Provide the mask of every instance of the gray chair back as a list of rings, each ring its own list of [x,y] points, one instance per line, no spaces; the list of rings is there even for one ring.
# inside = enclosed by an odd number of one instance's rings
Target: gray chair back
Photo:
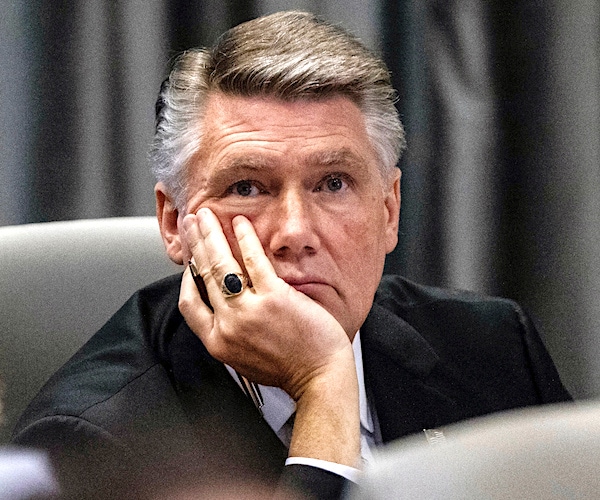
[[[351,500],[416,499],[441,500],[515,500],[519,499],[538,500],[597,499],[600,495],[600,404],[592,401],[575,405],[558,405],[503,413],[454,425],[442,430],[445,439],[438,439],[434,445],[428,444],[422,435],[401,439],[377,453],[375,462],[365,474],[359,487],[354,488],[348,496]]]
[[[7,442],[18,417],[49,376],[67,360],[125,301],[136,290],[158,279],[181,271],[181,267],[171,262],[166,255],[155,217],[129,217],[42,223],[0,227],[0,376],[5,386],[4,404],[5,422],[0,427],[0,444]]]

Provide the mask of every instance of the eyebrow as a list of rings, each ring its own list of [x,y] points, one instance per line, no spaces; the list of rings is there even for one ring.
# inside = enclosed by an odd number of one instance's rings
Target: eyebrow
[[[308,154],[303,161],[311,165],[326,166],[347,165],[356,166],[360,166],[364,165],[365,161],[362,157],[351,150],[346,148],[319,151]],[[224,174],[231,171],[242,170],[258,171],[270,167],[275,167],[278,161],[274,161],[267,157],[260,155],[254,155],[250,154],[238,157],[234,157],[224,162],[220,170]]]
[[[365,161],[363,158],[347,148],[343,148],[338,150],[331,150],[321,151],[308,155],[307,159],[310,164],[314,164],[322,166],[326,166],[347,165],[359,167],[364,165]]]
[[[258,172],[262,171],[272,163],[263,157],[255,155],[245,156],[231,158],[223,163],[223,165],[211,174],[207,181],[207,187],[220,188],[222,184],[226,184],[230,182],[232,178],[238,175],[247,175],[252,176],[252,172]]]
[[[242,169],[255,170],[261,170],[273,164],[274,163],[267,158],[260,155],[246,155],[238,157],[234,157],[225,162],[221,169],[222,171],[226,171]]]

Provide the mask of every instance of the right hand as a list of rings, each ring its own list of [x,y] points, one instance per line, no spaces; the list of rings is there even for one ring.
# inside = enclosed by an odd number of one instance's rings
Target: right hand
[[[243,262],[236,261],[218,219],[209,209],[203,208],[195,215],[187,215],[184,220],[184,229],[188,247],[192,253],[198,270],[204,281],[214,312],[209,309],[200,299],[189,270],[184,273],[180,297],[179,307],[188,324],[215,358],[228,364],[251,380],[263,384],[281,387],[296,400],[300,398],[309,380],[330,370],[339,371],[340,367],[354,366],[352,349],[348,336],[337,320],[320,305],[288,284],[277,276],[249,220],[242,216],[235,217],[232,222]],[[252,288],[247,288],[238,296],[226,298],[221,291],[221,283],[224,275],[229,272],[246,273],[252,284]]]
[[[185,237],[206,287],[213,311],[202,301],[189,269],[184,273],[181,288],[179,307],[187,323],[215,358],[229,365],[254,382],[283,388],[297,403],[296,418],[289,452],[290,456],[314,458],[356,467],[360,452],[360,428],[357,378],[352,346],[346,332],[335,318],[312,299],[290,286],[276,275],[249,220],[242,216],[233,218],[233,228],[241,252],[242,262],[236,261],[218,220],[210,210],[202,208],[197,215],[187,215],[184,220]],[[234,297],[225,298],[221,291],[221,279],[227,272],[246,272],[253,286]]]

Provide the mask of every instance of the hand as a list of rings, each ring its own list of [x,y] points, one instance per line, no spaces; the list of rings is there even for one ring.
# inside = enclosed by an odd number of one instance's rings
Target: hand
[[[232,223],[241,254],[242,263],[235,259],[217,218],[209,209],[203,208],[195,215],[187,215],[184,220],[184,236],[205,284],[214,312],[201,301],[189,271],[184,274],[180,298],[180,309],[189,325],[214,357],[229,365],[255,382],[282,387],[296,400],[300,398],[308,381],[329,370],[353,361],[351,345],[347,335],[337,320],[321,306],[277,277],[250,222],[243,216],[236,216]],[[225,298],[221,291],[221,283],[225,273],[245,271],[253,286],[235,297]]]
[[[318,304],[277,277],[250,222],[243,216],[234,217],[233,227],[242,258],[241,264],[235,259],[217,218],[210,210],[203,208],[195,215],[187,215],[183,222],[186,241],[206,286],[213,311],[202,301],[189,270],[184,273],[181,288],[179,307],[188,324],[213,356],[257,383],[281,387],[297,402],[296,418],[290,448],[290,456],[310,457],[353,466],[357,465],[360,448],[360,430],[357,380],[352,347],[347,334],[334,317]],[[227,272],[245,272],[253,284],[238,296],[225,298],[221,291],[221,280]]]

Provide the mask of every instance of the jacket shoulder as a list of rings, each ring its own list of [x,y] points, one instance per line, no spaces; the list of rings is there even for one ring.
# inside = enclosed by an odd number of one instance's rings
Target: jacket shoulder
[[[375,302],[381,305],[395,306],[401,308],[421,307],[428,304],[446,302],[469,305],[475,305],[489,303],[499,306],[513,308],[518,305],[512,300],[483,294],[467,290],[454,288],[447,288],[420,284],[399,275],[383,275],[375,297]]]
[[[480,392],[491,392],[490,388],[521,387],[536,395],[529,399],[534,402],[553,402],[569,400],[570,396],[563,386],[555,366],[544,345],[537,327],[527,312],[516,302],[510,299],[461,290],[428,286],[415,283],[403,277],[390,275],[384,277],[376,294],[375,303],[406,322],[420,334],[434,350],[445,365],[450,366],[473,386],[489,385]]]
[[[118,429],[120,423],[109,419],[100,422],[100,415],[121,415],[124,419],[132,410],[146,407],[150,403],[130,397],[143,386],[154,388],[145,393],[152,400],[171,388],[169,383],[168,346],[170,338],[183,321],[177,309],[180,276],[172,276],[150,285],[136,292],[74,356],[48,380],[21,417],[14,431],[14,440],[19,441],[19,436],[28,428],[32,429],[36,422],[44,421],[44,426],[53,421],[51,417],[66,416],[89,421],[93,424]]]
[[[433,330],[440,329],[453,332],[452,327],[456,327],[455,335],[460,335],[460,332],[471,333],[472,328],[483,326],[491,327],[496,330],[503,326],[509,329],[518,329],[526,314],[517,302],[512,300],[459,289],[437,287],[419,284],[400,276],[388,275],[383,277],[375,297],[375,303],[402,318],[418,330],[427,332]]]

